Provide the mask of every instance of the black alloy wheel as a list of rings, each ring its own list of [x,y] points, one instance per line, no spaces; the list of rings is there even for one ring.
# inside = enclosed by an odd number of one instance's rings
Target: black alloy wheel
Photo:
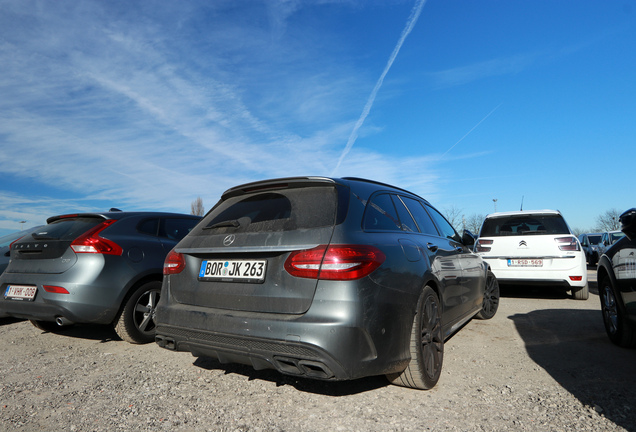
[[[484,320],[490,319],[494,317],[498,309],[500,298],[500,291],[498,282],[494,274],[489,270],[487,274],[486,283],[483,299],[482,308],[475,317]]]
[[[442,370],[444,345],[441,322],[441,307],[438,296],[431,287],[426,286],[418,302],[417,310],[412,327],[410,344],[411,360],[406,369],[402,373],[386,375],[388,379],[394,384],[406,387],[427,390],[435,386],[439,379]]]
[[[626,348],[632,348],[636,347],[636,329],[632,327],[627,319],[625,309],[615,288],[608,276],[604,276],[599,287],[599,295],[601,304],[603,319],[607,335],[613,344]]]

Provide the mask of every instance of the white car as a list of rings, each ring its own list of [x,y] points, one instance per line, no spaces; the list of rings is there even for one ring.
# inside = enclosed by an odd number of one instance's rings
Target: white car
[[[571,291],[573,298],[580,300],[588,300],[587,270],[585,254],[579,241],[573,234],[559,211],[551,210],[502,212],[490,214],[485,219],[474,249],[489,265],[500,284],[508,284],[547,285],[562,286]]]

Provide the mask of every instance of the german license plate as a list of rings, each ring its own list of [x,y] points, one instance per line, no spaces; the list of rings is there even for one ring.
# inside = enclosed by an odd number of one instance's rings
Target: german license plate
[[[266,273],[267,260],[203,260],[200,267],[199,278],[206,280],[218,280],[230,282],[238,282],[259,283],[264,281]]]
[[[543,260],[541,259],[508,259],[508,266],[511,267],[542,267],[543,265]]]
[[[26,300],[30,301],[34,299],[37,291],[37,286],[9,285],[6,290],[4,297],[7,298],[19,300]]]

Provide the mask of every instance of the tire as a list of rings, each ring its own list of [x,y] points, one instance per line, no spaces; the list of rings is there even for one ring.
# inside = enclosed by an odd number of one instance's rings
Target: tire
[[[410,335],[410,349],[411,359],[406,369],[400,373],[386,375],[393,384],[405,387],[427,390],[435,386],[439,379],[442,370],[444,345],[441,322],[441,306],[438,296],[432,288],[426,285],[419,299]]]
[[[29,320],[32,325],[40,330],[41,330],[45,332],[55,332],[61,329],[62,328],[55,323],[56,322],[49,321],[33,320]]]
[[[593,254],[592,254],[589,261],[589,265],[591,266],[595,266],[598,262],[598,255],[599,254],[595,253]]]
[[[482,320],[487,320],[494,317],[498,309],[500,298],[500,291],[497,279],[491,271],[488,271],[487,275],[483,301],[481,310],[477,313],[475,317]]]
[[[153,342],[155,338],[155,330],[156,326],[155,317],[156,306],[159,300],[161,289],[161,282],[157,281],[153,281],[145,284],[136,289],[126,300],[114,325],[115,331],[122,340],[135,344],[143,344]]]
[[[587,300],[589,297],[589,287],[587,283],[584,287],[575,290],[574,288],[572,291],[572,295],[573,299],[578,300]]]
[[[604,276],[599,286],[599,295],[601,303],[602,314],[606,332],[612,343],[621,347],[628,348],[636,348],[636,328],[632,327],[627,319],[625,308],[620,297],[616,291],[608,276]]]

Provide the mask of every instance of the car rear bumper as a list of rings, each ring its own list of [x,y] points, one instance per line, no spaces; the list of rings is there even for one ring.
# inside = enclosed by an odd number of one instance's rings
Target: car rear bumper
[[[346,380],[369,376],[399,372],[405,369],[410,359],[408,343],[413,316],[408,312],[409,304],[378,303],[373,311],[366,309],[366,317],[360,302],[352,301],[315,302],[306,314],[296,315],[240,312],[173,303],[166,300],[169,296],[164,289],[157,311],[156,343],[161,347],[173,350],[190,352],[195,356],[213,357],[222,363],[237,363],[250,365],[257,369],[275,369],[284,374],[329,380]]]
[[[0,280],[0,314],[12,317],[44,321],[54,321],[60,317],[74,323],[108,324],[113,321],[119,309],[118,290],[114,290],[112,281],[95,281],[91,284],[86,284],[67,281],[63,274],[54,275],[22,274],[5,273]],[[13,300],[4,297],[9,285],[20,285],[37,286],[37,292],[33,300]],[[62,287],[67,290],[68,294],[46,292],[42,285]]]
[[[587,267],[584,256],[568,259],[556,259],[544,260],[544,267],[509,267],[507,258],[492,258],[484,257],[500,284],[506,284],[553,285],[559,285],[572,288],[583,288],[587,283]],[[580,280],[573,280],[572,277],[576,278],[580,277]]]

